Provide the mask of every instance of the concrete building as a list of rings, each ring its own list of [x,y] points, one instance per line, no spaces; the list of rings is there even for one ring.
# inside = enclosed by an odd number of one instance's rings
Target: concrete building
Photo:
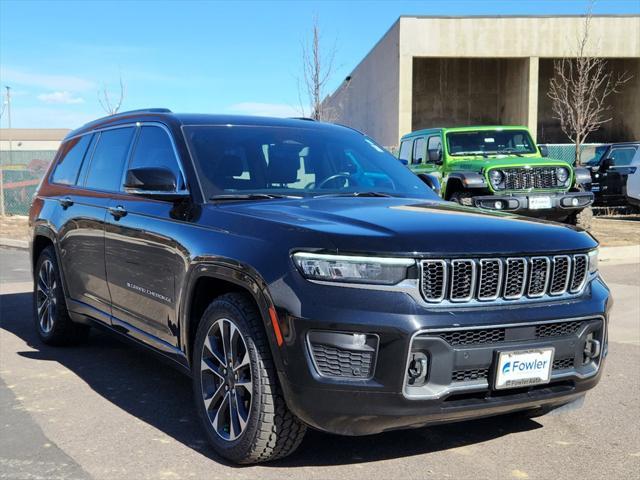
[[[9,151],[10,145],[12,150],[16,152],[23,151],[56,151],[60,145],[61,141],[70,131],[69,129],[26,129],[14,128],[10,129],[2,128],[0,131],[0,151]]]
[[[343,123],[364,131],[385,146],[396,146],[402,135],[413,130],[432,127],[483,124],[526,124],[541,143],[568,143],[553,115],[547,93],[555,59],[575,56],[577,40],[583,30],[585,18],[580,16],[518,17],[418,17],[402,16],[393,25],[325,103],[337,123]],[[606,58],[610,69],[616,72],[626,71],[633,76],[620,93],[609,98],[614,119],[589,137],[590,142],[640,139],[640,16],[596,16],[591,19],[590,38],[587,55]]]

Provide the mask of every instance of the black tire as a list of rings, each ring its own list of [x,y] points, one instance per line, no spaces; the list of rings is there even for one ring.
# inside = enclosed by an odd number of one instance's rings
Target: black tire
[[[69,316],[61,281],[61,275],[53,246],[48,246],[39,255],[34,272],[33,307],[33,318],[38,335],[45,344],[52,345],[71,345],[83,342],[87,339],[90,329],[89,325],[74,323]]]
[[[568,217],[568,223],[579,227],[585,230],[589,230],[592,226],[593,222],[593,211],[591,207],[588,207],[576,213],[575,213]]]
[[[449,200],[465,206],[473,206],[473,196],[470,192],[460,191],[456,191],[450,195]]]
[[[236,463],[246,464],[262,462],[284,457],[292,453],[300,445],[307,427],[289,411],[282,395],[262,321],[253,300],[247,295],[230,292],[213,301],[204,313],[198,327],[193,350],[193,386],[197,412],[203,424],[209,441],[219,455]],[[219,345],[215,331],[223,335],[227,324],[230,329],[232,324],[241,333],[240,337],[236,336],[236,348],[228,348],[237,356],[238,350],[248,353],[249,367],[234,366],[245,362],[232,360],[232,368],[223,368],[218,358],[227,354],[227,346],[222,353],[214,344]],[[232,373],[238,368],[245,368],[243,375],[246,383],[246,369],[248,369],[251,386],[251,400],[246,399],[247,392],[240,389],[241,380]],[[243,428],[239,422],[232,427],[231,401],[235,401],[235,418],[240,420],[241,410],[246,414]],[[217,374],[209,367],[202,368],[203,352],[210,357],[206,360],[216,367]],[[212,425],[217,417],[221,425],[228,420],[228,428]],[[235,379],[229,380],[227,372],[231,372]],[[205,398],[212,399],[207,407]],[[240,425],[240,433],[233,438],[237,430]],[[234,333],[229,333],[232,343]],[[226,393],[218,393],[224,387]],[[218,354],[210,355],[213,349]],[[224,365],[230,365],[225,358]]]

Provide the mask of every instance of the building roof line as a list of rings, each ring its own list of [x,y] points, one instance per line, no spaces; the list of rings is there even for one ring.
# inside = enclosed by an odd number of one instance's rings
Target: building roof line
[[[534,18],[585,18],[587,14],[573,14],[541,15],[525,15],[521,14],[491,15],[487,14],[469,15],[419,15],[403,14],[398,17],[401,18],[437,19],[450,19],[454,20],[465,19],[473,19],[486,18],[497,19]],[[593,14],[591,18],[640,18],[640,13],[629,13],[627,14]]]

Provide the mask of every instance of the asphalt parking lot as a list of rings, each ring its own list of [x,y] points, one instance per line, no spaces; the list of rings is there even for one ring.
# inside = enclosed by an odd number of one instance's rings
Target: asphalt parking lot
[[[193,410],[189,379],[142,351],[96,331],[85,346],[70,348],[51,348],[39,343],[31,324],[31,284],[26,252],[0,248],[0,478],[25,479],[111,479],[292,478],[396,478],[515,479],[640,478],[640,264],[622,261],[603,263],[601,270],[616,300],[610,324],[610,351],[603,380],[588,396],[582,409],[532,420],[512,416],[349,439],[310,431],[298,452],[286,459],[268,464],[238,468],[223,462],[207,445]]]

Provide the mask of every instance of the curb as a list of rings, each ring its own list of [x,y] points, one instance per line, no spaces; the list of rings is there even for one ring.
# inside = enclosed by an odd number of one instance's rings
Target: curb
[[[23,240],[19,240],[7,238],[0,238],[0,247],[6,247],[19,249],[23,250],[27,250],[28,248],[28,241]]]

